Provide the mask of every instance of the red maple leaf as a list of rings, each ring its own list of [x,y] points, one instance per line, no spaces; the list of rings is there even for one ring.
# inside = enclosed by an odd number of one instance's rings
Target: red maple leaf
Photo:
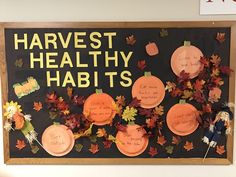
[[[188,141],[187,140],[184,146],[184,149],[188,151],[189,151],[193,149],[194,149],[193,143]]]
[[[189,73],[186,73],[185,70],[182,70],[180,73],[179,77],[177,79],[178,83],[182,83],[182,82],[190,80],[190,76]]]
[[[99,152],[99,148],[98,144],[91,144],[89,151],[94,154],[98,152]]]
[[[50,93],[46,95],[46,102],[49,103],[55,103],[57,100],[57,95],[53,92],[54,93]]]
[[[82,106],[84,103],[86,99],[84,96],[80,96],[76,95],[72,97],[72,103],[77,106]]]
[[[205,99],[205,98],[202,92],[201,91],[197,91],[195,92],[194,92],[193,96],[194,100],[198,102],[199,103],[204,103]]]
[[[182,91],[178,88],[176,88],[172,90],[170,94],[171,94],[172,98],[173,97],[181,96],[182,95]]]
[[[180,143],[181,139],[179,136],[173,136],[172,139],[172,144],[178,145]]]
[[[139,108],[138,111],[139,111],[139,115],[146,116],[146,117],[150,117],[152,114],[152,109]]]
[[[158,136],[157,141],[157,143],[161,145],[162,147],[167,141],[163,135],[160,136]]]
[[[209,59],[205,57],[201,57],[200,60],[200,62],[205,66],[203,67],[207,67],[208,69],[209,65]]]
[[[205,81],[203,80],[199,80],[197,79],[195,83],[193,85],[195,90],[202,90],[203,86],[205,83]]]
[[[142,72],[146,67],[146,61],[144,60],[140,60],[139,62],[138,60],[137,66]]]
[[[148,128],[152,128],[151,129],[156,127],[157,118],[155,117],[151,117],[153,118],[146,119],[146,123]]]
[[[220,69],[221,73],[225,74],[230,75],[231,71],[232,73],[233,71],[230,67],[226,66],[220,66]]]
[[[24,140],[17,140],[16,147],[17,149],[22,150],[24,148],[25,148],[26,145]]]
[[[150,147],[148,154],[152,156],[150,157],[153,157],[158,154],[157,148],[153,147]]]
[[[140,104],[141,100],[140,100],[135,97],[134,99],[133,97],[133,99],[129,105],[129,107],[134,107],[135,108],[140,107]]]
[[[116,123],[115,126],[118,131],[125,132],[127,131],[127,126],[125,125],[119,124],[121,123]]]
[[[104,148],[107,149],[111,148],[111,146],[113,142],[109,140],[105,140],[107,141],[103,141]]]
[[[34,102],[34,107],[32,108],[38,112],[43,108],[43,106],[41,102]]]
[[[220,146],[217,145],[216,148],[216,153],[220,155],[223,155],[225,153],[225,149],[224,145]]]

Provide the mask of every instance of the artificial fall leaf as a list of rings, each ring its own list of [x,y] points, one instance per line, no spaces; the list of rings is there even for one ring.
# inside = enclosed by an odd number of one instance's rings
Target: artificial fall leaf
[[[157,118],[155,117],[151,117],[153,118],[146,119],[146,123],[148,128],[152,128],[151,129],[156,127]]]
[[[41,102],[34,102],[34,108],[33,109],[37,111],[37,112],[41,110],[42,108],[43,107]]]
[[[220,62],[221,62],[221,58],[217,55],[212,55],[210,61],[214,66],[219,66]]]
[[[160,116],[162,116],[164,113],[164,108],[161,104],[160,106],[155,107],[153,111],[154,114]]]
[[[137,109],[136,109],[132,107],[126,106],[125,110],[123,111],[122,118],[123,119],[128,122],[136,120],[135,119],[136,114],[137,116]]]
[[[109,135],[108,138],[109,141],[116,142],[116,137],[112,136],[114,135]]]
[[[123,111],[123,107],[122,106],[115,103],[112,103],[115,111],[116,111],[116,115],[117,113],[121,118]]]
[[[172,139],[172,144],[177,145],[180,143],[181,139],[179,136],[173,136]]]
[[[82,106],[84,103],[86,99],[84,96],[80,96],[76,95],[72,97],[72,103],[77,106]]]
[[[134,99],[133,97],[133,99],[129,105],[129,107],[134,107],[135,108],[140,107],[140,104],[141,100],[140,100],[135,97]]]
[[[99,148],[98,144],[91,144],[89,151],[94,154],[98,152],[99,152]]]
[[[15,66],[19,68],[21,68],[23,66],[23,62],[22,57],[21,59],[17,59],[15,62]]]
[[[131,36],[126,37],[126,43],[129,45],[134,45],[136,43],[136,39],[134,35],[129,35]]]
[[[186,83],[186,87],[189,89],[193,89],[192,83],[189,81],[187,82]]]
[[[172,146],[167,146],[166,148],[165,146],[166,153],[171,154],[173,154],[174,147]]]
[[[184,89],[183,94],[181,98],[186,99],[192,100],[193,92],[189,90],[185,90]]]
[[[104,148],[107,149],[111,148],[111,146],[113,142],[114,141],[107,140],[105,141],[103,141]]]
[[[67,110],[62,110],[63,115],[69,115],[70,114],[70,110],[66,109]]]
[[[146,61],[144,60],[140,60],[139,62],[138,60],[137,66],[142,72],[146,67]]]
[[[152,109],[140,108],[138,110],[139,115],[146,116],[146,117],[150,117],[152,114]]]
[[[205,98],[202,92],[200,91],[196,91],[195,93],[194,91],[193,98],[193,99],[199,103],[203,103],[205,100]]]
[[[176,84],[172,82],[168,82],[170,81],[166,82],[166,85],[165,90],[169,90],[167,91],[170,92],[174,89],[176,88]]]
[[[125,106],[125,97],[120,95],[121,96],[117,96],[116,99],[116,104],[120,106]]]
[[[53,119],[57,118],[58,114],[59,113],[55,112],[50,111],[49,114],[49,118],[53,120]]]
[[[184,149],[188,151],[192,150],[193,148],[194,150],[193,143],[192,142],[186,141],[185,146],[184,144]]]
[[[116,123],[115,126],[118,131],[125,132],[127,131],[127,126],[125,125],[119,124],[121,123]]]
[[[212,77],[211,79],[211,83],[212,81],[216,86],[220,86],[224,84],[224,82],[222,78],[220,77]]]
[[[220,146],[217,145],[216,148],[216,153],[220,155],[223,155],[225,153],[225,149],[224,145]]]
[[[152,157],[153,157],[158,154],[158,152],[156,147],[150,147],[148,154]]]
[[[78,152],[82,152],[81,151],[83,147],[83,145],[81,144],[75,144],[75,146],[74,146],[76,151]]]
[[[17,140],[16,147],[18,150],[23,150],[21,149],[25,148],[26,145],[24,140]]]
[[[219,76],[220,72],[219,68],[212,68],[211,77]]]
[[[89,138],[92,143],[96,143],[97,141],[97,136],[96,135],[93,135],[89,136]]]
[[[39,151],[39,147],[36,145],[31,145],[31,151],[34,155],[35,154]]]
[[[186,73],[185,70],[182,70],[180,73],[179,77],[177,79],[178,83],[181,83],[185,81],[189,81],[190,77],[189,73]]]
[[[69,87],[67,87],[67,94],[69,97],[70,99],[72,96],[73,92],[73,88]]]
[[[207,105],[202,105],[202,109],[203,113],[211,113],[212,112],[212,108],[211,104],[205,104]]]
[[[57,100],[57,95],[53,92],[46,95],[46,102],[49,103],[55,103]]]
[[[209,59],[205,57],[201,57],[200,60],[200,62],[203,66],[208,68],[209,66]]]
[[[214,88],[213,89],[209,91],[208,100],[209,101],[212,103],[217,102],[218,102],[221,97],[222,92],[220,88],[216,87]]]
[[[158,136],[157,139],[157,143],[161,145],[162,146],[167,142],[164,136],[162,135],[160,136]]]
[[[206,81],[202,80],[197,79],[193,85],[194,89],[197,90],[202,90],[205,83],[205,82]]]
[[[172,97],[182,96],[180,95],[182,95],[182,91],[178,88],[175,88],[175,89],[170,92],[172,93],[170,93]]]
[[[223,43],[225,40],[225,33],[222,33],[218,32],[216,36],[216,40],[220,43]]]
[[[160,37],[164,37],[168,36],[168,31],[165,29],[161,29],[160,33]]]
[[[230,75],[231,71],[232,73],[233,71],[230,67],[226,66],[221,66],[220,68],[220,72],[224,74]]]
[[[103,128],[98,128],[97,133],[96,131],[97,137],[106,137],[107,135],[107,133],[105,129]]]

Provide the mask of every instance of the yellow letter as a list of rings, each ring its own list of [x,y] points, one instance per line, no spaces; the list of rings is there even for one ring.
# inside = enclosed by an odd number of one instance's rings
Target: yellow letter
[[[15,50],[18,50],[19,46],[18,45],[19,43],[23,43],[24,45],[24,49],[27,49],[28,44],[27,39],[27,35],[25,32],[24,35],[23,39],[18,39],[18,34],[14,34],[14,42]]]
[[[76,52],[76,59],[77,67],[88,67],[88,64],[81,64],[80,61],[80,52]]]
[[[131,71],[124,71],[122,72],[121,73],[121,78],[126,81],[128,82],[126,84],[124,81],[120,81],[121,86],[126,87],[130,87],[132,85],[132,81],[131,78],[128,78],[131,77],[133,75],[129,72]],[[126,77],[128,76],[129,76],[130,77]],[[128,75],[126,76],[124,75]]]
[[[75,46],[73,47],[78,48],[86,48],[86,44],[78,44],[80,43],[84,43],[84,39],[79,39],[79,36],[86,36],[86,32],[75,32],[74,35],[74,44]]]
[[[56,77],[52,78],[51,75],[50,71],[48,71],[46,72],[47,82],[47,86],[50,87],[51,87],[51,82],[54,81],[57,83],[57,87],[61,86],[60,85],[60,75],[59,71],[56,71]]]
[[[117,72],[107,72],[106,71],[105,76],[109,76],[110,84],[111,89],[113,86],[114,88],[114,76],[117,75]]]
[[[31,52],[30,55],[30,68],[34,68],[35,66],[34,67],[34,62],[39,62],[40,66],[40,68],[43,68],[44,67],[43,60],[43,53],[40,52],[39,54],[39,58],[35,58],[34,55],[35,54]]]
[[[57,37],[55,33],[46,33],[44,34],[45,38],[45,48],[48,49],[49,49],[49,44],[52,44],[53,45],[53,49],[57,49],[57,41],[56,43]],[[52,39],[49,39],[50,38]]]
[[[101,55],[101,51],[89,51],[89,55],[93,55],[93,62],[94,60],[93,64],[94,62],[94,67],[97,67],[98,66],[97,61],[97,56],[100,55]]]
[[[61,33],[59,31],[58,35],[60,40],[63,47],[64,48],[68,48],[69,43],[72,35],[72,32],[69,32],[67,36],[66,41],[64,39]]]
[[[32,49],[36,46],[40,47],[39,48],[39,49],[43,49],[43,47],[38,34],[36,32],[33,36],[29,49]]]
[[[67,71],[63,82],[62,87],[64,87],[68,84],[71,84],[74,88],[76,85],[73,78],[73,77],[70,71]]]
[[[57,56],[58,56],[58,53],[54,52],[49,52],[51,53],[46,53],[46,68],[58,68],[58,65],[56,64],[54,65],[50,63],[55,63],[55,59],[54,59],[50,57]]]
[[[112,37],[115,36],[116,36],[116,32],[108,32],[103,34],[105,35],[103,36],[108,36],[108,44],[110,50],[112,47]]]
[[[98,87],[98,72],[96,70],[94,73],[94,87]]]
[[[90,78],[89,73],[85,72],[78,72],[78,87],[81,88],[86,88],[90,85],[89,76]],[[86,83],[81,83],[84,82]]]
[[[128,67],[128,64],[129,60],[131,57],[133,53],[134,52],[130,52],[129,51],[128,56],[125,56],[124,52],[123,51],[121,52],[120,53],[124,61],[124,67]]]
[[[101,41],[98,39],[93,37],[96,36],[99,38],[101,38],[101,33],[97,32],[92,32],[90,35],[90,40],[95,43],[90,43],[90,45],[93,49],[97,49],[101,47]],[[96,43],[97,43],[97,45],[93,44]]]
[[[109,67],[109,62],[110,60],[114,60],[115,62],[115,67],[118,67],[118,51],[114,51],[114,56],[113,57],[109,57],[108,55],[108,51],[105,51],[105,66],[108,67]]]
[[[73,66],[70,56],[68,52],[64,52],[60,66],[60,68],[63,68],[65,64],[68,64],[72,69]]]

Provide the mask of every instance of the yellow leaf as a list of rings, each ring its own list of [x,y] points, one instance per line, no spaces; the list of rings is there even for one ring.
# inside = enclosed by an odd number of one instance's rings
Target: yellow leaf
[[[164,107],[160,105],[161,106],[155,107],[154,112],[154,114],[161,116],[164,114]]]
[[[135,119],[136,114],[137,116],[137,109],[136,109],[132,107],[127,106],[124,111],[122,115],[122,119],[123,119],[128,122],[129,121],[134,121]]]
[[[96,135],[97,133],[97,137],[106,137],[107,135],[106,130],[104,128],[100,128],[98,129]]]

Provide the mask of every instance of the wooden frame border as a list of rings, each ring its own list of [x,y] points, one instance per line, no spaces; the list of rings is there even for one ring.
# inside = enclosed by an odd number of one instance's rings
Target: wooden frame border
[[[0,23],[0,74],[1,78],[2,100],[2,105],[8,100],[7,95],[8,95],[7,72],[6,66],[5,45],[5,40],[4,29],[7,28],[159,28],[169,28],[173,27],[177,28],[212,27],[231,27],[230,55],[230,66],[235,72],[236,70],[235,62],[236,56],[236,21],[212,21],[178,22],[174,22],[48,22],[44,23],[32,22],[6,22]],[[88,158],[20,158],[22,159],[14,158],[10,158],[9,149],[9,135],[7,131],[3,130],[4,148],[4,162],[7,164],[61,164],[69,165],[76,164],[97,164],[101,165],[106,164],[120,165],[129,164],[141,164],[145,165],[152,164],[169,165],[173,164],[178,165],[184,164],[187,165],[208,164],[223,165],[233,164],[233,143],[234,131],[228,137],[227,146],[227,159],[213,158],[208,158],[203,162],[202,158],[160,158],[156,159],[152,158]],[[230,77],[229,88],[229,102],[235,103],[235,73],[234,71]],[[232,129],[234,130],[234,120],[232,123]]]

